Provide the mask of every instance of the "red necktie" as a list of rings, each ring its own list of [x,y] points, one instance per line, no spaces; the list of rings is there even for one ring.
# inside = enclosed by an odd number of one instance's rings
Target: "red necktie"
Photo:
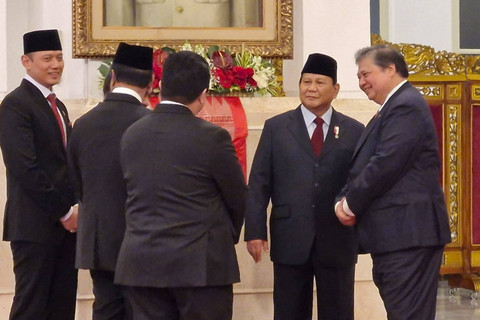
[[[63,121],[58,111],[57,105],[56,102],[56,97],[54,93],[51,93],[51,94],[47,96],[47,100],[50,102],[52,110],[59,126],[61,132],[63,145],[66,146],[65,132],[64,129],[63,125]]]
[[[316,156],[320,155],[323,145],[324,140],[323,127],[323,119],[317,117],[314,121],[317,125],[312,135],[311,140],[314,152]]]

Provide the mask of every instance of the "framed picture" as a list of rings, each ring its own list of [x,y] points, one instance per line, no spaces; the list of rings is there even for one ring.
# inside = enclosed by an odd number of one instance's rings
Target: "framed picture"
[[[147,46],[157,49],[166,46],[176,49],[188,41],[191,45],[200,44],[204,46],[217,45],[228,48],[232,53],[247,49],[266,58],[276,58],[291,59],[293,55],[293,0],[73,0],[73,54],[75,58],[100,58],[113,56],[120,41]]]

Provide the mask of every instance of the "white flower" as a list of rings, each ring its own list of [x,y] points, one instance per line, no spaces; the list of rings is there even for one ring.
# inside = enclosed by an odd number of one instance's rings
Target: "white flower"
[[[255,70],[260,70],[262,67],[262,57],[260,56],[253,56],[252,61],[252,65],[251,67]]]
[[[186,42],[181,46],[180,51],[193,51],[193,49],[190,43]]]
[[[264,73],[266,72],[258,71],[260,72],[255,72],[254,76],[253,74],[253,79],[256,81],[258,88],[263,89],[263,88],[267,88],[269,80],[269,77]]]

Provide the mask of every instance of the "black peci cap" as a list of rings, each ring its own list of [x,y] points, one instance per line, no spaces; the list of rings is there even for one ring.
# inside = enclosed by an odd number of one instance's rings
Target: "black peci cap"
[[[26,33],[23,37],[24,50],[24,54],[40,51],[55,51],[62,50],[62,48],[59,36],[58,30],[55,29],[51,30],[39,30]]]
[[[333,78],[333,83],[337,83],[337,64],[336,60],[331,57],[330,56],[318,53],[310,54],[303,68],[301,73],[310,73],[324,75]]]
[[[153,67],[153,49],[149,47],[130,45],[126,43],[122,42],[118,46],[113,62],[115,64],[120,64],[137,69],[143,70],[152,71]]]

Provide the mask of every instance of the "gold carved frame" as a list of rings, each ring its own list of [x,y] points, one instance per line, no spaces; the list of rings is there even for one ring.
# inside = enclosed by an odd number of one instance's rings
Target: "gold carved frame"
[[[264,0],[264,25],[260,28],[183,28],[109,27],[103,26],[103,0],[73,0],[73,58],[100,58],[113,56],[120,41],[135,44],[149,46],[155,49],[167,46],[177,49],[187,41],[191,44],[218,45],[228,48],[231,52],[238,52],[243,48],[251,50],[254,54],[269,58],[276,58],[291,59],[293,55],[293,0]]]

